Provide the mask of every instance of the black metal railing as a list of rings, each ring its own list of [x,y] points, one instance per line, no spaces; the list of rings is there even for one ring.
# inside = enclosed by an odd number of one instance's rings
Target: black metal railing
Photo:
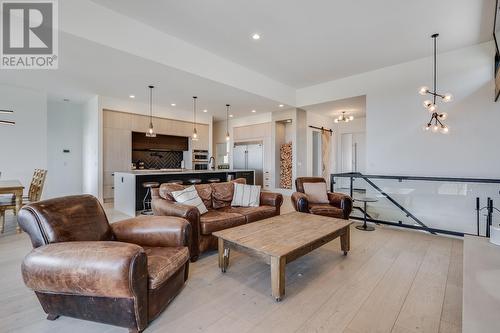
[[[489,228],[499,216],[494,216],[499,212],[494,206],[494,200],[500,200],[500,179],[411,176],[377,175],[367,175],[356,172],[350,173],[331,174],[331,191],[344,192],[355,198],[359,196],[374,196],[379,198],[379,202],[371,205],[367,220],[376,223],[427,231],[434,234],[438,233],[459,236],[470,234],[489,237]],[[362,220],[362,216],[356,216],[356,211],[364,212],[362,207],[356,207],[350,218]],[[483,208],[480,202],[486,202]]]

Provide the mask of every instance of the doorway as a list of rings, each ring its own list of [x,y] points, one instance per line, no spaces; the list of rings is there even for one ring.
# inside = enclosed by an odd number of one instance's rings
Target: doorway
[[[356,172],[365,173],[366,167],[366,132],[357,132],[355,133],[343,133],[341,136],[341,173]]]

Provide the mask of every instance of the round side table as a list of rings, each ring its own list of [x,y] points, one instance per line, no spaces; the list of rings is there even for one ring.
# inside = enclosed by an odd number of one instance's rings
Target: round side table
[[[379,200],[375,198],[366,197],[363,197],[359,198],[355,198],[354,201],[364,202],[364,210],[363,208],[364,213],[364,221],[363,225],[359,226],[356,226],[357,229],[364,231],[374,231],[375,229],[374,227],[370,226],[367,225],[367,203],[370,202],[376,202]]]

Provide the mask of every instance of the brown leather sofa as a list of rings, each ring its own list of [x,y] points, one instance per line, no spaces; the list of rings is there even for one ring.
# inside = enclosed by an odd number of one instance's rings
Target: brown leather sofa
[[[321,182],[326,183],[325,179],[320,177],[301,177],[296,179],[295,183],[297,192],[293,193],[291,199],[294,207],[296,211],[301,212],[344,219],[348,219],[352,210],[353,202],[351,197],[342,193],[337,193],[327,192],[329,203],[320,204],[316,203],[310,203],[307,196],[304,192],[304,183],[316,183]]]
[[[140,332],[167,307],[169,303],[181,290],[188,276],[189,260],[190,224],[182,218],[145,216],[121,221],[110,225],[100,203],[90,194],[53,199],[27,205],[19,212],[19,223],[23,230],[29,234],[34,249],[25,258],[22,265],[22,274],[25,284],[35,292],[49,320],[54,320],[61,315],[126,327],[132,332]]]
[[[231,182],[194,185],[198,193],[209,211],[201,216],[196,207],[176,203],[171,195],[171,192],[181,190],[186,187],[178,184],[163,184],[158,188],[152,190],[152,208],[155,216],[175,216],[185,218],[190,222],[192,229],[191,261],[196,261],[200,253],[208,250],[217,248],[217,238],[211,235],[214,232],[275,216],[280,214],[280,208],[284,199],[281,194],[266,192],[261,192],[260,197],[260,207],[231,207],[234,189],[234,182],[244,183],[246,179],[237,179]]]

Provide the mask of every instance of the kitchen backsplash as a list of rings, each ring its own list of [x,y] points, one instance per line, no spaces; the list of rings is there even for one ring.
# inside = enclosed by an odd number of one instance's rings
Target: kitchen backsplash
[[[132,162],[136,164],[138,169],[138,162],[140,161],[144,162],[145,169],[159,169],[180,168],[183,157],[183,152],[171,151],[173,152],[160,152],[138,151],[132,151]]]

